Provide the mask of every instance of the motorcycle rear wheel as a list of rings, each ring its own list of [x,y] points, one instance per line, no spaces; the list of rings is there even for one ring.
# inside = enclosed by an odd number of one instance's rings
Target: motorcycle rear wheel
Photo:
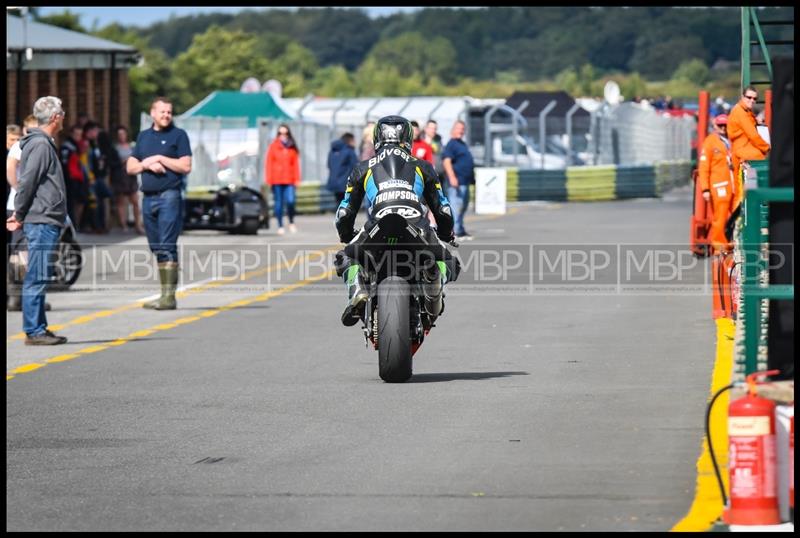
[[[399,277],[388,277],[379,284],[377,291],[378,302],[377,306],[378,328],[379,374],[384,381],[392,383],[401,383],[406,381],[412,376],[412,358],[410,324],[410,286],[405,280]]]

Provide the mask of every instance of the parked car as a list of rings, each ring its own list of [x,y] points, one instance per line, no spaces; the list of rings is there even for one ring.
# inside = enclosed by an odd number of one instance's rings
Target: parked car
[[[470,147],[477,166],[517,166],[521,168],[526,168],[555,170],[567,168],[567,152],[565,148],[554,140],[548,138],[546,144],[546,150],[543,163],[542,154],[537,142],[522,134],[516,134],[517,154],[515,160],[514,147],[515,139],[513,133],[493,137],[491,164],[486,162],[483,145],[478,145]],[[570,165],[572,166],[586,164],[579,153],[573,152]]]

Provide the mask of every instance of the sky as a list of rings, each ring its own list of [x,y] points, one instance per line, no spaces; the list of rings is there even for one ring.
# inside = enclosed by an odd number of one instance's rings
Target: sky
[[[233,14],[245,9],[270,9],[268,8],[242,7],[151,7],[55,7],[39,7],[39,13],[43,16],[61,13],[66,9],[80,15],[80,23],[87,28],[92,28],[96,19],[98,28],[115,22],[128,26],[148,26],[160,21],[166,20],[173,14],[180,16],[218,12]],[[384,16],[399,11],[411,11],[421,9],[420,7],[368,7],[358,6],[365,10],[372,17]],[[285,6],[277,7],[287,9]]]

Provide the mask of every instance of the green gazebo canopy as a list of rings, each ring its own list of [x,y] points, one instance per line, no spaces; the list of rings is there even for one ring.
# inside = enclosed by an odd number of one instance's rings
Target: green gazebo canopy
[[[237,91],[215,91],[181,116],[186,117],[194,117],[198,116],[211,117],[248,117],[248,127],[255,127],[257,118],[271,118],[285,120],[289,120],[293,118],[278,105],[270,94],[265,92],[249,93],[244,93]]]

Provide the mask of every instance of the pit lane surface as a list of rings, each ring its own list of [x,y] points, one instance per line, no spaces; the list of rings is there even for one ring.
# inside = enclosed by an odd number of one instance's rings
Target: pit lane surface
[[[651,245],[686,245],[690,198],[687,191],[675,191],[664,199],[582,204],[520,204],[503,217],[471,216],[467,227],[477,238],[458,251],[513,252],[541,258],[539,248],[547,252],[544,276],[531,277],[532,263],[514,269],[502,278],[464,273],[448,292],[445,313],[414,358],[414,377],[406,384],[387,384],[378,379],[377,352],[366,349],[360,329],[339,324],[345,289],[327,263],[337,247],[330,215],[297,218],[301,233],[279,237],[264,229],[257,238],[191,231],[180,238],[181,245],[198,253],[190,279],[184,266],[182,284],[190,286],[175,312],[142,310],[135,301],[157,292],[156,283],[125,273],[125,265],[89,265],[74,291],[47,295],[54,308],[47,319],[71,340],[66,346],[24,347],[19,313],[7,313],[7,531],[436,530],[669,530],[691,505],[714,349],[709,289],[699,293],[678,285],[649,292],[623,287],[607,267],[588,287],[586,280],[563,281],[553,248],[611,253]],[[144,247],[143,237],[87,250],[88,260]],[[259,253],[245,262],[215,265],[207,257],[223,250]],[[702,262],[685,270],[681,282],[702,282],[707,272]]]

